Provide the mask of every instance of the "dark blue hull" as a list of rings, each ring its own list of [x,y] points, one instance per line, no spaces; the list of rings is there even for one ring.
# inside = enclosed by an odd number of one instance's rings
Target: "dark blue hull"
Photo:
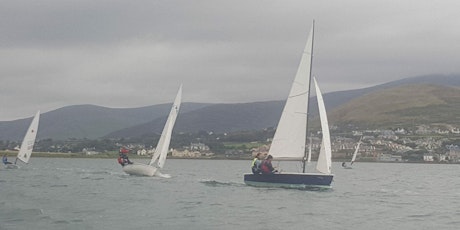
[[[294,188],[307,188],[311,187],[330,188],[332,183],[333,175],[329,175],[317,173],[283,173],[279,174],[272,174],[268,175],[258,174],[244,174],[244,180],[245,184],[253,186],[264,187],[271,187]]]

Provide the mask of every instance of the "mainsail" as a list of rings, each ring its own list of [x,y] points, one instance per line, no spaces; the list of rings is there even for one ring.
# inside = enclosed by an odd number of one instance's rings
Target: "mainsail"
[[[26,133],[21,145],[20,150],[17,156],[17,158],[27,164],[31,156],[35,142],[36,137],[38,129],[40,113],[40,111],[38,111],[34,117]]]
[[[361,137],[357,145],[351,160],[350,165],[352,165],[356,159],[356,157],[360,147],[362,137]]]
[[[161,169],[164,165],[169,148],[172,132],[180,107],[181,103],[182,89],[182,84],[179,89],[171,109],[160,138],[156,148],[149,165],[153,165],[158,158],[157,165]]]
[[[274,136],[269,152],[269,154],[273,156],[275,160],[302,160],[305,156],[305,148],[307,124],[308,102],[310,88],[311,66],[313,47],[313,27],[312,27],[304,50],[302,56],[298,69],[287,100]]]

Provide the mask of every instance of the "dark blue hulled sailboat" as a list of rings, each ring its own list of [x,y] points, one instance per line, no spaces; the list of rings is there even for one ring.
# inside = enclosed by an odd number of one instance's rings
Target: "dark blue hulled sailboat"
[[[316,80],[314,80],[320,115],[322,131],[322,145],[318,160],[316,170],[319,172],[311,173],[306,173],[306,162],[307,158],[305,150],[307,126],[308,110],[310,91],[314,28],[314,22],[313,24],[302,57],[296,76],[292,85],[290,93],[284,108],[268,154],[272,155],[275,161],[303,161],[302,172],[282,172],[268,175],[258,174],[244,174],[244,181],[247,185],[265,187],[303,188],[316,187],[330,187],[333,179],[333,174],[331,174],[331,146],[329,130],[326,112],[322,95]]]

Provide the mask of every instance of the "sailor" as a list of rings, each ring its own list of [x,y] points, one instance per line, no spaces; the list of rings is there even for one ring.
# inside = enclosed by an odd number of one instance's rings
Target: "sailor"
[[[117,158],[118,163],[123,167],[125,164],[123,159],[121,155]]]
[[[269,154],[263,162],[262,162],[260,167],[262,174],[273,174],[277,172],[277,170],[273,168],[271,161],[272,161],[273,157],[270,155]]]
[[[129,152],[129,150],[127,148],[123,147],[119,149],[120,156],[119,154],[118,162],[123,166],[127,164],[132,164],[134,163],[130,161],[127,155]]]
[[[3,165],[4,163],[5,165],[8,164],[13,164],[10,162],[8,162],[7,156],[5,153],[2,158]]]
[[[260,159],[261,155],[260,151],[255,157],[252,162],[251,167],[253,174],[260,174],[261,170],[260,172],[260,165],[262,161]]]

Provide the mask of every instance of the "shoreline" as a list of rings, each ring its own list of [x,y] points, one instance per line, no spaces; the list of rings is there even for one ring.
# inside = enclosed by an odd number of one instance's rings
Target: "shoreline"
[[[31,157],[44,158],[69,158],[105,159],[112,159],[116,160],[118,157],[118,153],[113,152],[107,153],[103,153],[91,155],[87,155],[83,153],[50,153],[34,152]],[[244,160],[248,161],[252,160],[252,157],[227,157],[223,156],[207,157],[176,157],[168,156],[167,159],[175,159],[198,160]],[[356,163],[398,163],[421,164],[460,164],[460,162],[456,163],[442,162],[427,162],[419,161],[421,162],[403,161],[380,161],[367,159],[361,161],[357,160]],[[17,152],[7,151],[9,152],[1,151],[0,152],[2,156],[5,154],[10,158],[16,158]],[[147,156],[129,155],[129,159],[150,159],[151,156]],[[332,162],[344,162],[349,163],[350,159],[345,159],[337,158],[332,160]]]

